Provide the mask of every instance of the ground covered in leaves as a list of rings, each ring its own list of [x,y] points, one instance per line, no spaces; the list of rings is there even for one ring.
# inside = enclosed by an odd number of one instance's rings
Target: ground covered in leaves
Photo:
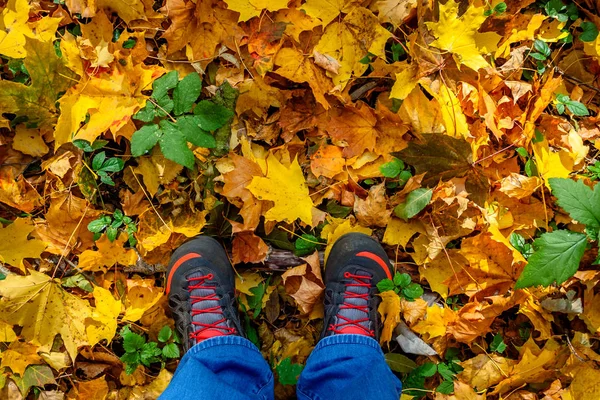
[[[166,265],[173,248],[200,233],[216,237],[227,247],[238,274],[239,307],[247,333],[277,373],[276,398],[294,398],[295,381],[322,328],[322,268],[332,242],[346,232],[364,232],[381,240],[398,270],[394,279],[382,282],[383,345],[388,363],[404,382],[403,399],[490,399],[599,400],[600,280],[598,246],[600,224],[599,141],[600,6],[594,1],[539,0],[419,2],[415,0],[128,0],[0,0],[0,398],[152,399],[166,388],[181,354],[164,292]]]

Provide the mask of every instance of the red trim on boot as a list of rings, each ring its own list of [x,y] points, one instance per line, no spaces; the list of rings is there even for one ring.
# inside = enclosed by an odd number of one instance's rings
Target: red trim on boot
[[[387,278],[391,280],[392,279],[392,275],[391,273],[389,264],[385,262],[382,258],[375,254],[367,251],[364,251],[357,254],[356,255],[356,256],[370,259],[374,261],[385,271]]]
[[[192,259],[201,258],[201,254],[195,253],[188,253],[183,256],[176,261],[173,265],[169,273],[166,286],[166,294],[168,295],[170,290],[171,282],[173,276],[175,272],[183,263]]]

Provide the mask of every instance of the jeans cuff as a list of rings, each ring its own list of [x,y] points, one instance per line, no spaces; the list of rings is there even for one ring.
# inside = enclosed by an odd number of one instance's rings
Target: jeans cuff
[[[252,342],[245,338],[241,336],[235,335],[221,335],[223,336],[218,336],[204,340],[190,348],[186,354],[195,354],[204,350],[209,349],[216,346],[240,346],[245,347],[256,352],[260,354],[259,350]]]
[[[374,339],[368,336],[356,334],[335,334],[324,338],[320,340],[314,349],[313,352],[325,347],[329,346],[346,344],[362,345],[373,348],[377,350],[383,355],[383,352],[379,343]]]

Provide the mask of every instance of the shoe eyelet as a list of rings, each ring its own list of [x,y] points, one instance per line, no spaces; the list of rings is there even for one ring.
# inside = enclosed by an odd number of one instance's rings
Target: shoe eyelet
[[[350,279],[350,274],[351,276],[350,272],[344,272],[344,277],[348,279],[349,277]]]
[[[214,276],[212,273],[210,273],[207,275],[207,279],[209,280],[212,280]]]

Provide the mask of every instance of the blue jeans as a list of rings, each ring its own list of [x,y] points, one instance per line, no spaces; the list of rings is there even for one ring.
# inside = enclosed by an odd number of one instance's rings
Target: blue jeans
[[[237,336],[218,336],[201,342],[190,349],[182,359],[170,384],[160,397],[160,400],[185,400],[189,399],[232,400],[270,400],[274,398],[274,378],[271,369],[257,348],[247,339]],[[378,343],[372,338],[360,335],[343,335],[330,336],[320,340],[308,359],[297,385],[297,399],[328,400],[376,399],[381,400],[399,400],[401,393],[402,383],[391,371],[385,361],[383,353]]]

